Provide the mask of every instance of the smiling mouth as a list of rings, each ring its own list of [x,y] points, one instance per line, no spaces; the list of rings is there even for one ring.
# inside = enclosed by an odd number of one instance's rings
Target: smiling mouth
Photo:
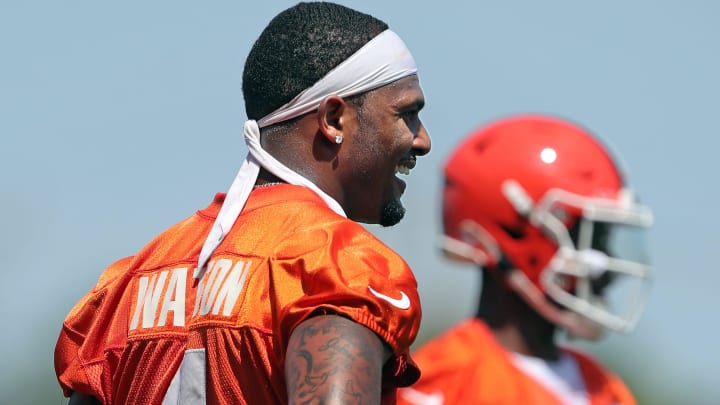
[[[395,173],[400,174],[409,175],[410,170],[414,168],[416,164],[416,159],[414,155],[409,157],[405,158],[398,163],[395,168]]]

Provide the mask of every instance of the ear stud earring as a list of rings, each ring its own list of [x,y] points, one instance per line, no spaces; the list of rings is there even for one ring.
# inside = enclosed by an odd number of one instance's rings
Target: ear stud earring
[[[335,143],[337,144],[341,144],[343,141],[343,136],[339,135],[336,135],[335,139]]]

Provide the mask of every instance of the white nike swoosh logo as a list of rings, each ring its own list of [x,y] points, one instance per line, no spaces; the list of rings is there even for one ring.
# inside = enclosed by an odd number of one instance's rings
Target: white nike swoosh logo
[[[375,290],[370,286],[368,286],[368,290],[377,297],[386,301],[397,308],[404,310],[408,309],[410,306],[410,300],[408,296],[403,292],[405,291],[400,291],[401,295],[401,298],[397,299],[390,297],[379,292]]]
[[[427,394],[408,387],[399,390],[400,395],[407,401],[417,405],[442,405],[444,402],[444,394],[440,391],[435,391],[431,394]]]

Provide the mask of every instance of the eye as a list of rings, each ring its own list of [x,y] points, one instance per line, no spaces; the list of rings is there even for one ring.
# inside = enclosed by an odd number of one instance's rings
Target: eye
[[[420,111],[421,111],[424,105],[424,100],[415,100],[412,102],[404,103],[398,107],[397,112],[397,117],[403,120],[404,123],[411,132],[416,135],[422,126],[419,116]]]
[[[420,110],[415,108],[411,109],[400,112],[399,117],[404,121],[406,125],[412,129],[414,129],[419,126],[420,119],[419,116]]]
[[[400,117],[405,120],[408,120],[413,119],[417,117],[419,112],[419,111],[414,109],[412,110],[407,110],[400,113]]]

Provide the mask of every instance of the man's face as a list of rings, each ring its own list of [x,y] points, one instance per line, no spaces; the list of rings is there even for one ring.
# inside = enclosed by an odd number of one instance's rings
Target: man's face
[[[343,171],[344,195],[344,206],[349,217],[357,221],[391,226],[399,222],[404,215],[405,209],[399,199],[405,190],[405,182],[397,177],[396,173],[405,173],[415,166],[415,157],[427,154],[430,149],[430,139],[418,115],[424,104],[424,97],[416,75],[412,75],[367,93],[360,107],[355,106],[357,119],[346,148],[341,148],[341,158],[350,170]]]

